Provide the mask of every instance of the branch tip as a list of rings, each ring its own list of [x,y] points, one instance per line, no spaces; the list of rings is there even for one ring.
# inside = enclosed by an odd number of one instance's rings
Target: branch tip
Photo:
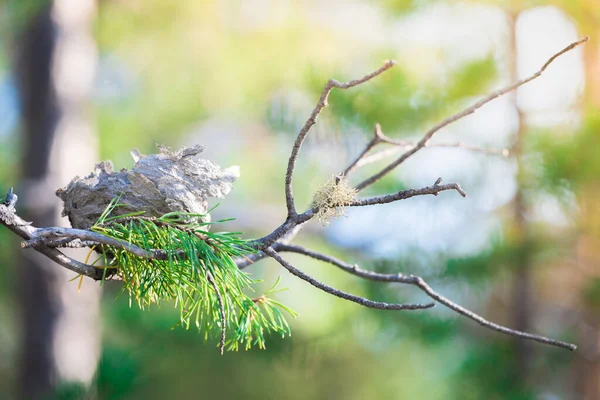
[[[494,99],[512,91],[525,84],[538,78],[554,60],[578,46],[588,41],[588,36],[578,41],[574,42],[549,58],[537,72],[526,78],[518,81],[502,89],[493,92],[476,103],[460,112],[445,119],[426,132],[419,142],[415,146],[404,153],[397,159],[372,176],[366,179],[356,186],[359,191],[374,183],[383,177],[421,149],[428,146],[429,140],[441,129],[473,113],[480,108]]]
[[[507,335],[535,341],[548,345],[562,348],[573,351],[578,347],[576,345],[562,341],[542,336],[514,330],[492,322],[448,299],[432,289],[422,277],[413,275],[404,275],[400,273],[394,274],[385,274],[361,269],[357,264],[352,265],[347,263],[332,256],[310,250],[300,246],[285,244],[279,244],[277,247],[279,251],[288,251],[304,255],[314,259],[328,263],[344,271],[364,279],[382,282],[396,283],[412,285],[417,287],[432,299],[443,305],[451,310],[468,318],[487,328]]]

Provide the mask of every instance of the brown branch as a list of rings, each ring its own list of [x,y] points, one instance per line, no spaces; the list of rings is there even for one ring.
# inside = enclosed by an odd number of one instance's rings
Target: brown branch
[[[29,248],[34,246],[37,244],[52,248],[78,248],[91,247],[97,244],[97,242],[86,240],[77,239],[69,238],[37,238],[21,242],[21,248]]]
[[[356,169],[380,160],[388,156],[393,155],[399,152],[404,148],[412,149],[417,146],[417,142],[402,140],[397,140],[390,138],[383,133],[380,124],[378,123],[375,125],[373,138],[370,140],[362,151],[348,167],[339,175],[342,176],[347,176]],[[459,148],[475,152],[487,154],[497,154],[506,157],[510,154],[508,149],[491,149],[468,145],[460,142],[452,143],[444,143],[432,144],[427,142],[424,147],[429,148],[433,147],[438,148]],[[369,155],[367,153],[379,144],[386,144],[395,146],[395,148],[385,150]]]
[[[324,89],[315,108],[313,110],[309,118],[301,129],[293,145],[291,154],[289,158],[285,180],[285,193],[288,218],[296,215],[296,211],[295,206],[292,187],[292,182],[296,161],[301,147],[307,135],[311,128],[315,123],[322,110],[328,105],[327,100],[329,95],[333,88],[346,89],[362,84],[386,71],[396,64],[394,60],[388,60],[379,69],[359,79],[343,83],[337,81],[333,79],[329,80]]]
[[[359,199],[348,205],[351,207],[376,205],[377,204],[384,204],[422,195],[432,195],[437,196],[440,192],[450,190],[456,190],[463,198],[467,195],[458,183],[453,183],[440,185],[442,178],[438,178],[433,185],[419,189],[409,189],[400,191],[394,194],[386,195],[363,199]]]
[[[292,266],[292,265],[281,257],[276,251],[271,248],[265,249],[265,253],[277,261],[281,265],[291,273],[297,277],[326,292],[340,298],[351,301],[369,308],[373,308],[385,310],[412,310],[425,309],[433,307],[434,303],[420,304],[400,304],[380,302],[373,301],[368,299],[341,291],[322,283]]]
[[[82,263],[67,256],[58,250],[44,246],[38,245],[33,245],[34,249],[63,267],[77,273],[91,278],[97,280],[101,279],[103,274],[102,270],[90,265]],[[29,240],[34,238],[34,233],[36,229],[28,222],[16,215],[15,210],[12,206],[7,206],[0,203],[0,223],[25,240]]]
[[[525,84],[539,77],[555,59],[578,46],[588,41],[588,37],[573,43],[551,57],[542,67],[542,68],[529,77],[518,81],[502,89],[496,91],[464,110],[444,120],[432,128],[424,135],[422,139],[417,142],[416,146],[403,154],[396,160],[384,168],[379,172],[359,183],[356,187],[359,191],[363,189],[377,181],[424,147],[434,134],[443,128],[460,119],[473,113],[484,105],[497,98],[512,91]]]
[[[379,204],[384,204],[421,195],[438,195],[440,191],[455,190],[462,195],[460,196],[466,197],[466,192],[462,189],[458,183],[440,185],[442,179],[438,178],[434,185],[419,189],[409,189],[393,194],[357,200],[347,205],[352,207],[365,206]],[[249,242],[249,246],[259,250],[264,250],[275,245],[291,231],[294,229],[297,231],[303,224],[311,219],[318,212],[318,208],[311,208],[305,212],[289,217],[285,222],[269,234],[261,238]],[[245,267],[249,266],[256,260],[263,257],[253,256],[249,260],[243,259],[237,260],[237,265]]]
[[[483,148],[483,147],[467,145],[461,142],[456,142],[454,143],[448,143],[428,144],[423,148],[456,148],[479,153],[494,155],[499,155],[504,157],[508,157],[510,153],[509,149],[505,148],[500,149],[494,148]],[[417,146],[415,142],[406,141],[401,144],[396,145],[396,147],[380,151],[364,157],[356,163],[355,168],[359,168],[376,162],[390,156],[395,155],[403,150],[403,148],[407,148],[411,149]]]
[[[376,123],[374,129],[374,136],[371,140],[366,146],[365,148],[357,157],[340,175],[344,176],[348,176],[354,169],[358,167],[358,165],[371,149],[375,147],[378,143],[387,142],[387,138],[383,135],[380,124]]]
[[[34,231],[34,238],[29,241],[22,244],[22,247],[28,247],[34,245],[43,243],[45,239],[77,239],[96,242],[94,243],[105,245],[122,249],[140,258],[166,259],[169,256],[163,251],[158,251],[146,250],[134,245],[127,241],[106,236],[92,231],[71,228],[53,227],[48,228],[39,228]]]
[[[279,251],[284,251],[298,253],[335,266],[346,272],[365,279],[383,282],[394,282],[416,286],[437,302],[485,327],[508,335],[536,341],[545,344],[559,347],[574,351],[577,347],[576,345],[542,336],[514,330],[489,321],[484,318],[452,301],[433,290],[421,277],[413,275],[393,274],[384,274],[362,269],[355,264],[350,264],[331,256],[320,253],[298,246],[286,244],[278,245]]]

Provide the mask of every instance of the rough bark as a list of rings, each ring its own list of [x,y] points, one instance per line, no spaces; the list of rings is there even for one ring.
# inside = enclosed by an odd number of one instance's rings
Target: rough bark
[[[48,194],[66,182],[65,177],[92,167],[91,162],[97,158],[96,140],[87,112],[86,101],[93,80],[96,55],[96,48],[89,32],[95,9],[95,0],[56,0],[41,10],[17,40],[17,53],[15,69],[22,105],[22,184],[18,191],[24,195],[18,206],[30,220],[45,225],[64,225],[65,220],[60,218],[59,200]],[[52,394],[60,381],[68,381],[89,384],[95,372],[100,346],[98,316],[100,290],[98,285],[89,280],[80,294],[68,280],[74,276],[34,251],[26,251],[17,263],[19,278],[18,303],[21,307],[22,323],[22,337],[17,398],[26,399],[52,398]]]

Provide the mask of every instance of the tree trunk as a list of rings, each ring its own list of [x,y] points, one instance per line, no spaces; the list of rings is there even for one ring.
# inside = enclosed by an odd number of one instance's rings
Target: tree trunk
[[[528,245],[529,228],[525,218],[526,204],[521,182],[523,170],[522,161],[522,145],[526,131],[526,116],[517,103],[517,94],[512,93],[513,103],[518,115],[518,126],[512,151],[517,164],[517,190],[513,204],[513,232],[519,252],[512,279],[512,310],[513,328],[517,330],[527,332],[531,331],[531,319],[534,314],[531,296],[532,286],[530,259]],[[533,355],[533,348],[530,342],[525,340],[514,339],[515,348],[514,381],[519,387],[525,388],[530,384],[531,362]],[[518,53],[517,49],[516,22],[518,15],[511,15],[511,36],[510,40],[511,50],[511,83],[520,79],[517,68],[517,61]]]
[[[19,85],[22,114],[22,186],[18,189],[19,199],[17,206],[26,218],[41,226],[59,226],[66,221],[60,218],[61,204],[54,191],[67,183],[74,175],[87,173],[93,169],[93,162],[98,159],[96,139],[87,112],[86,100],[92,85],[96,60],[96,48],[89,31],[96,6],[94,0],[55,0],[40,11],[18,39],[15,72]],[[50,398],[61,381],[89,384],[95,372],[100,346],[98,319],[100,289],[97,283],[87,281],[78,295],[77,284],[69,281],[73,274],[57,266],[34,251],[23,251],[18,263],[19,279],[19,300],[22,318],[22,337],[17,398],[26,399]]]

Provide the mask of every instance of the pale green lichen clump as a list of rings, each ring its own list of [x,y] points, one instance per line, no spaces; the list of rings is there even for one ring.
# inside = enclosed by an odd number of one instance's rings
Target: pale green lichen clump
[[[357,190],[350,186],[345,176],[339,177],[334,176],[320,189],[316,193],[313,200],[313,207],[318,209],[315,218],[324,225],[328,225],[332,219],[340,216],[345,215],[345,207],[355,201],[358,193]]]

